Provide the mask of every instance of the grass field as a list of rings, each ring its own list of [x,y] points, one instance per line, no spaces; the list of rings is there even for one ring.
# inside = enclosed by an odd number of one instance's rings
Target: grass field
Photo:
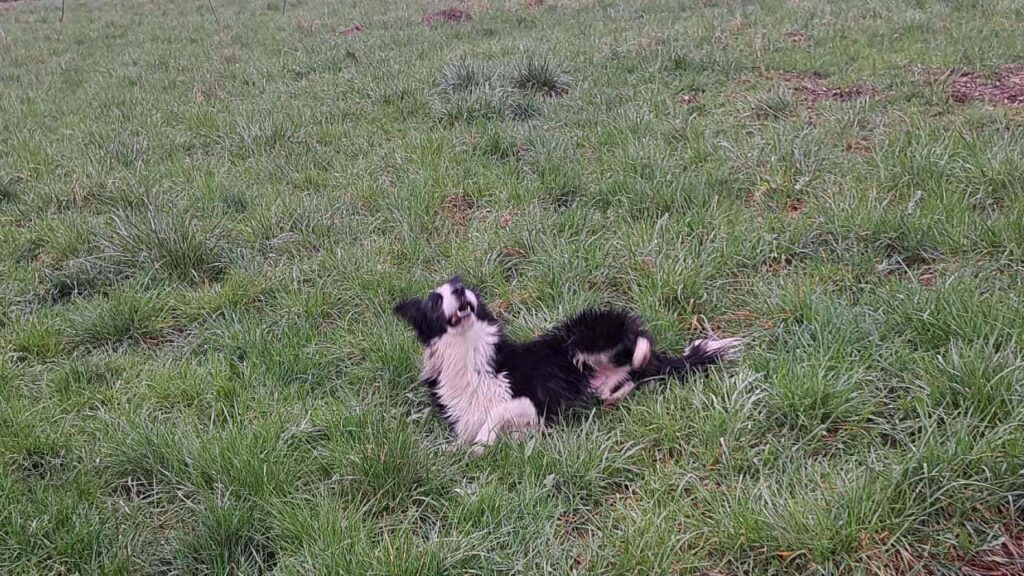
[[[68,1],[63,22],[53,0],[0,3],[0,574],[566,574],[845,574],[1020,573],[1024,568],[1024,392],[1024,114],[1020,108],[950,98],[959,69],[989,77],[1024,58],[1024,6],[1012,0],[764,0],[570,0],[439,3],[405,0],[242,2],[208,0]],[[519,444],[504,442],[478,460],[455,450],[416,382],[419,346],[389,312],[397,298],[422,293],[457,272],[486,295],[516,336],[528,337],[587,304],[617,303],[643,314],[661,346],[675,351],[705,331],[750,339],[741,360],[698,379],[639,390],[615,410],[595,410]],[[451,6],[470,12],[470,22],[423,24],[424,14]]]

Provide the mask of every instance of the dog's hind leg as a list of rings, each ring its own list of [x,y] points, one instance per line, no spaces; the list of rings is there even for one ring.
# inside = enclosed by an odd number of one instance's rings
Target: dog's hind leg
[[[631,367],[635,370],[639,369],[646,365],[650,358],[652,350],[651,340],[643,335],[637,338],[631,360]]]
[[[519,397],[506,402],[494,413],[489,416],[485,424],[480,430],[473,442],[473,454],[480,455],[489,446],[495,443],[500,434],[505,434],[518,438],[525,432],[535,429],[539,426],[539,418],[535,407],[529,399],[524,397]]]
[[[637,384],[624,372],[625,367],[621,367],[608,374],[603,382],[594,390],[604,405],[609,406],[616,404],[632,392]],[[635,370],[642,368],[650,359],[652,348],[650,340],[643,336],[639,336],[633,350],[630,367]],[[613,374],[618,371],[623,371],[621,374]]]

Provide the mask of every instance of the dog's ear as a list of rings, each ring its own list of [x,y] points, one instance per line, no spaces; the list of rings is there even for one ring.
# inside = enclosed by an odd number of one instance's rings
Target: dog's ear
[[[412,298],[399,302],[393,308],[394,314],[403,320],[411,327],[422,344],[427,345],[435,338],[443,334],[447,325],[442,314],[430,314],[427,303],[419,298]]]
[[[423,316],[423,301],[419,298],[412,298],[396,303],[393,308],[393,313],[411,326],[415,328],[420,324]]]

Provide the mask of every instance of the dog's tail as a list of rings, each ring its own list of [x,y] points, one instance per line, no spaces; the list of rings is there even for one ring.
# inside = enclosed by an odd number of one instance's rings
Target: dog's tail
[[[681,356],[670,356],[650,349],[648,358],[638,367],[634,363],[635,379],[638,382],[649,379],[668,376],[676,376],[682,378],[692,373],[734,358],[740,353],[743,341],[739,338],[731,338],[719,339],[710,338],[695,340],[689,345]],[[634,361],[639,359],[634,355]]]

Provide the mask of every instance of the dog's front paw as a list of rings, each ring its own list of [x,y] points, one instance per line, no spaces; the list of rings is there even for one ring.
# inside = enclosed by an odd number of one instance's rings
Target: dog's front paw
[[[471,445],[471,453],[475,456],[481,456],[487,447],[493,445],[497,439],[497,433],[491,426],[485,426],[476,436]]]

